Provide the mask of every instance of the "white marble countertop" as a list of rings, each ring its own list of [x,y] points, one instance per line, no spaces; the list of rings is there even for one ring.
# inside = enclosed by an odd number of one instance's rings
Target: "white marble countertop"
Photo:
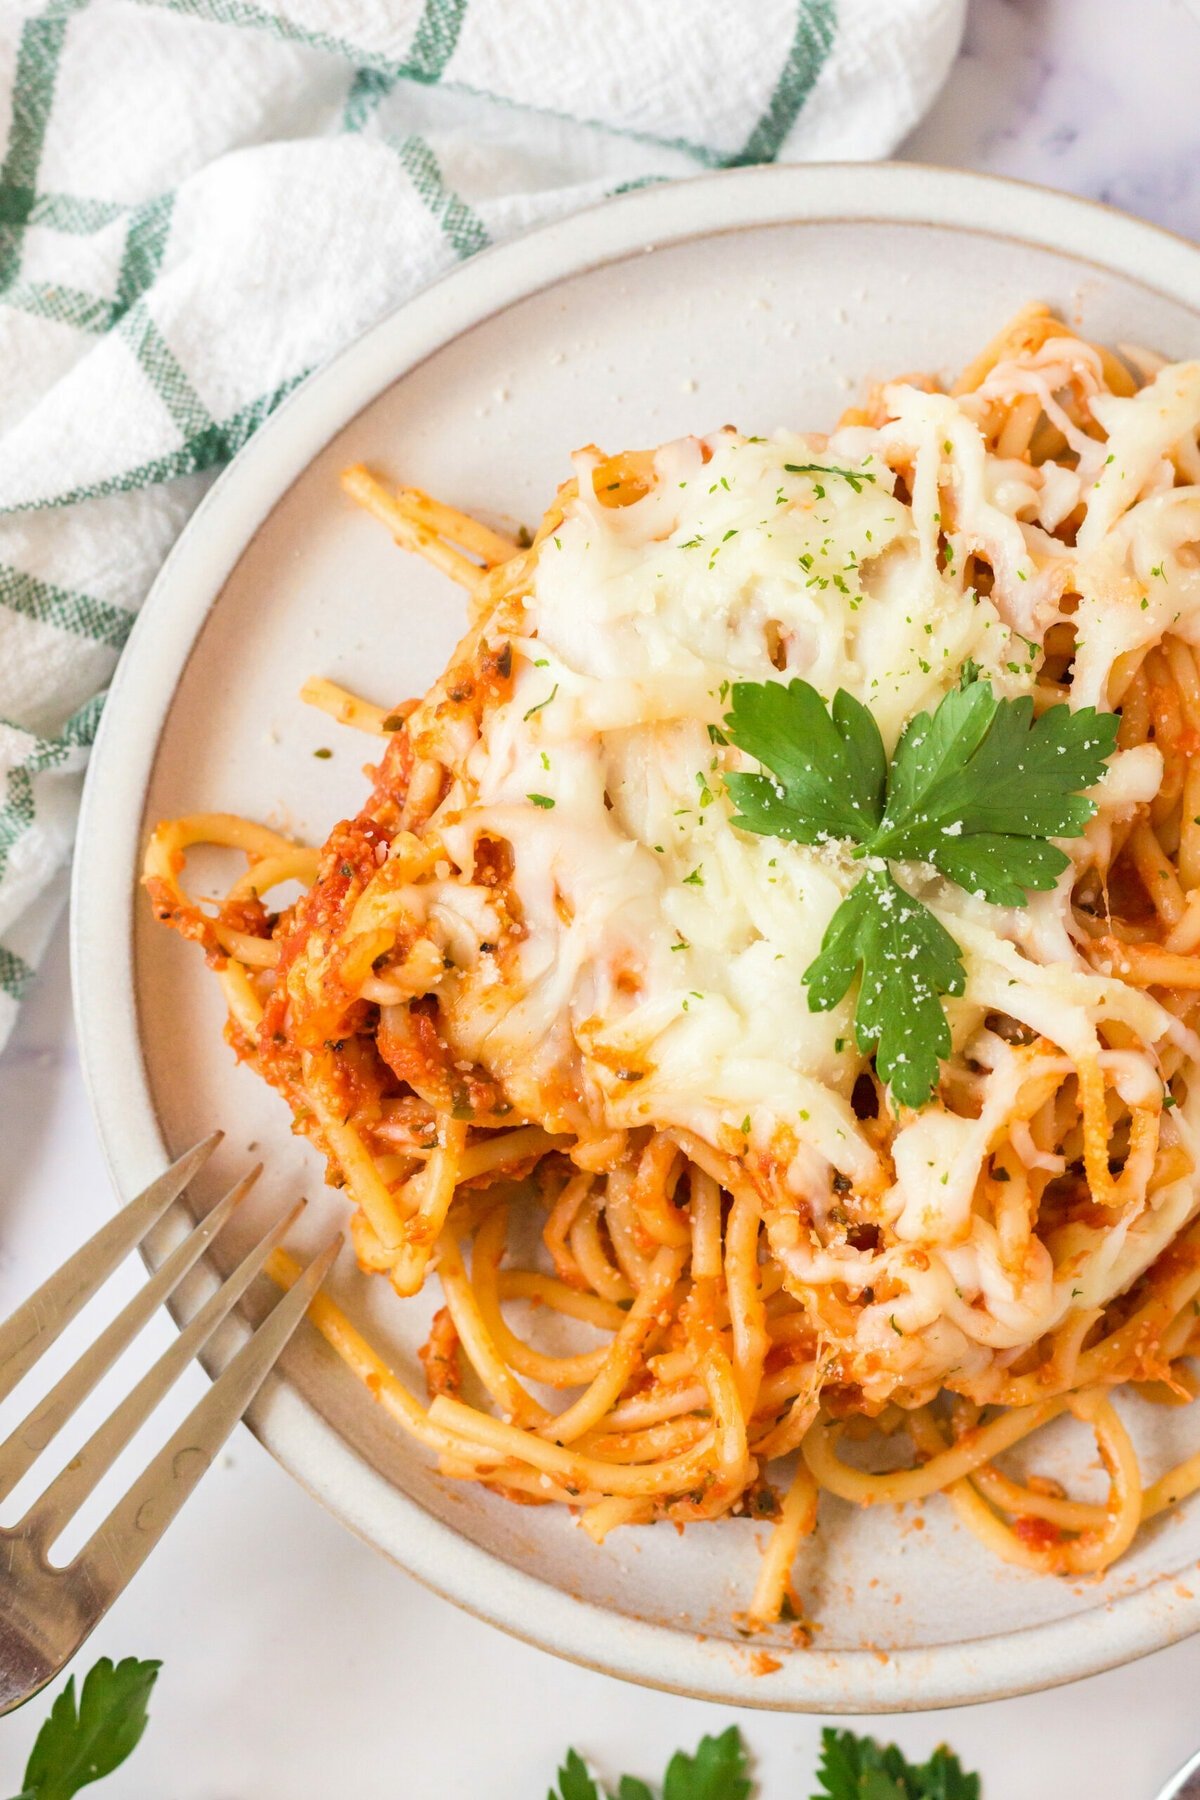
[[[658,1773],[669,1750],[737,1719],[754,1753],[766,1800],[807,1794],[821,1720],[732,1710],[631,1688],[555,1661],[460,1613],[372,1554],[323,1513],[241,1430],[139,1579],[95,1636],[93,1652],[164,1658],[148,1735],[132,1761],[102,1789],[119,1800],[433,1800],[531,1800],[545,1792],[567,1743],[594,1754],[610,1772]],[[937,107],[902,152],[910,158],[1019,176],[1111,202],[1182,233],[1200,238],[1200,15],[1171,0],[973,0],[963,57]],[[1070,1790],[1094,1800],[1151,1800],[1161,1782],[1200,1742],[1200,1638],[1130,1667],[1070,1688],[950,1714],[878,1720],[870,1728],[923,1755],[945,1736],[983,1776],[986,1800],[1058,1800]],[[0,1067],[0,1317],[51,1264],[58,1245],[83,1238],[107,1203],[104,1174],[81,1084],[70,1018],[62,936]],[[42,1705],[0,1726],[0,1792],[16,1791]]]

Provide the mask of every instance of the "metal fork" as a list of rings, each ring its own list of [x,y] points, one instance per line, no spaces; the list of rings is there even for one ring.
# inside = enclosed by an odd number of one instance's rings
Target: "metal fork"
[[[242,1297],[303,1206],[301,1201],[262,1238],[13,1528],[0,1531],[0,1716],[29,1699],[63,1668],[143,1563],[245,1411],[288,1341],[338,1253],[340,1235],[319,1252],[71,1562],[52,1566],[48,1553],[75,1513],[152,1411]],[[76,1252],[0,1328],[0,1402],[6,1398],[128,1253],[139,1244],[206,1161],[222,1136],[217,1131],[188,1151]],[[202,1255],[260,1173],[260,1164],[221,1198],[92,1345],[0,1445],[0,1501],[8,1495],[150,1317]]]

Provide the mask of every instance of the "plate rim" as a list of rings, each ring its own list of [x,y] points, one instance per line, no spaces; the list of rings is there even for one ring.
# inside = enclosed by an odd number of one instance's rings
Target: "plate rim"
[[[649,186],[605,200],[477,254],[378,321],[299,385],[221,474],[187,523],[150,589],[113,677],[85,782],[71,888],[70,947],[75,1023],[85,1087],[112,1184],[128,1195],[157,1172],[166,1156],[146,1078],[133,991],[133,928],[145,790],[174,697],[208,612],[260,525],[327,442],[388,388],[442,347],[511,305],[586,271],[692,238],[791,223],[878,223],[957,229],[1062,253],[1200,310],[1200,246],[1102,204],[1025,182],[914,163],[842,163],[747,167]],[[741,1646],[635,1618],[575,1597],[489,1553],[428,1513],[371,1467],[285,1379],[273,1379],[246,1422],[279,1463],[355,1534],[441,1595],[513,1635],[597,1671],[694,1697],[771,1710],[870,1713],[954,1706],[1039,1690],[1131,1661],[1200,1629],[1200,1597],[1182,1599],[1173,1572],[1104,1604],[1104,1631],[1095,1631],[1096,1609],[985,1638],[921,1649],[806,1650],[764,1681]]]

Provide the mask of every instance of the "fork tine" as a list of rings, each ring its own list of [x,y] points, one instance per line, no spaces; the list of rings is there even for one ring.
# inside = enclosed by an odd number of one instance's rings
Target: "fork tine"
[[[340,1233],[315,1258],[233,1359],[210,1389],[89,1540],[70,1568],[87,1581],[94,1598],[106,1607],[134,1575],[211,1463],[254,1397],[290,1339],[342,1246]]]
[[[273,1248],[281,1241],[305,1205],[302,1199],[266,1233],[78,1452],[25,1514],[16,1529],[47,1550],[155,1407],[173,1385],[255,1279]]]
[[[86,1242],[0,1327],[0,1398],[1,1402],[55,1340],[132,1248],[136,1246],[207,1160],[223,1134],[217,1130],[189,1150]]]
[[[0,1502],[11,1491],[86,1398],[147,1321],[197,1261],[262,1172],[260,1163],[217,1202],[90,1347],[0,1445]]]

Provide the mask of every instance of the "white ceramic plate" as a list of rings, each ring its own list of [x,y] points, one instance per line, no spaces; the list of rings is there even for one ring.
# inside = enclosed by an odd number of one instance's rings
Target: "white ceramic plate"
[[[256,1145],[269,1169],[241,1237],[303,1182],[315,1199],[302,1237],[314,1244],[344,1212],[275,1095],[234,1063],[221,1038],[221,998],[195,949],[153,924],[133,885],[146,823],[181,810],[230,809],[284,824],[316,840],[361,801],[364,742],[298,704],[295,693],[308,673],[324,673],[387,703],[424,689],[462,626],[462,599],[339,495],[338,468],[358,458],[482,513],[536,520],[577,444],[642,445],[735,420],[748,432],[829,424],[864,381],[903,370],[955,370],[1028,298],[1043,297],[1102,340],[1147,342],[1178,358],[1200,345],[1200,251],[1102,208],[1015,184],[903,166],[747,170],[630,195],[478,258],[373,330],[301,389],[254,439],[197,512],[149,598],[119,669],[93,759],[76,866],[73,946],[79,1031],[96,1116],[118,1188],[129,1193],[218,1120],[230,1133],[200,1196],[205,1201]],[[528,1510],[443,1481],[311,1333],[296,1344],[253,1424],[280,1462],[362,1537],[447,1596],[545,1648],[624,1677],[743,1705],[858,1712],[940,1706],[1036,1688],[1097,1670],[1163,1645],[1200,1625],[1200,1507],[1158,1524],[1102,1584],[1072,1585],[1012,1571],[987,1558],[939,1500],[905,1515],[826,1504],[818,1537],[801,1555],[799,1584],[822,1630],[810,1652],[777,1650],[782,1666],[764,1675],[731,1618],[750,1592],[765,1528],[744,1521],[620,1532],[600,1551],[559,1509]],[[347,1260],[335,1287],[414,1386],[427,1308],[362,1279]],[[1163,1416],[1191,1448],[1197,1425],[1165,1409],[1137,1423],[1151,1468],[1166,1461]],[[184,1300],[191,1307],[215,1277],[207,1270]]]

